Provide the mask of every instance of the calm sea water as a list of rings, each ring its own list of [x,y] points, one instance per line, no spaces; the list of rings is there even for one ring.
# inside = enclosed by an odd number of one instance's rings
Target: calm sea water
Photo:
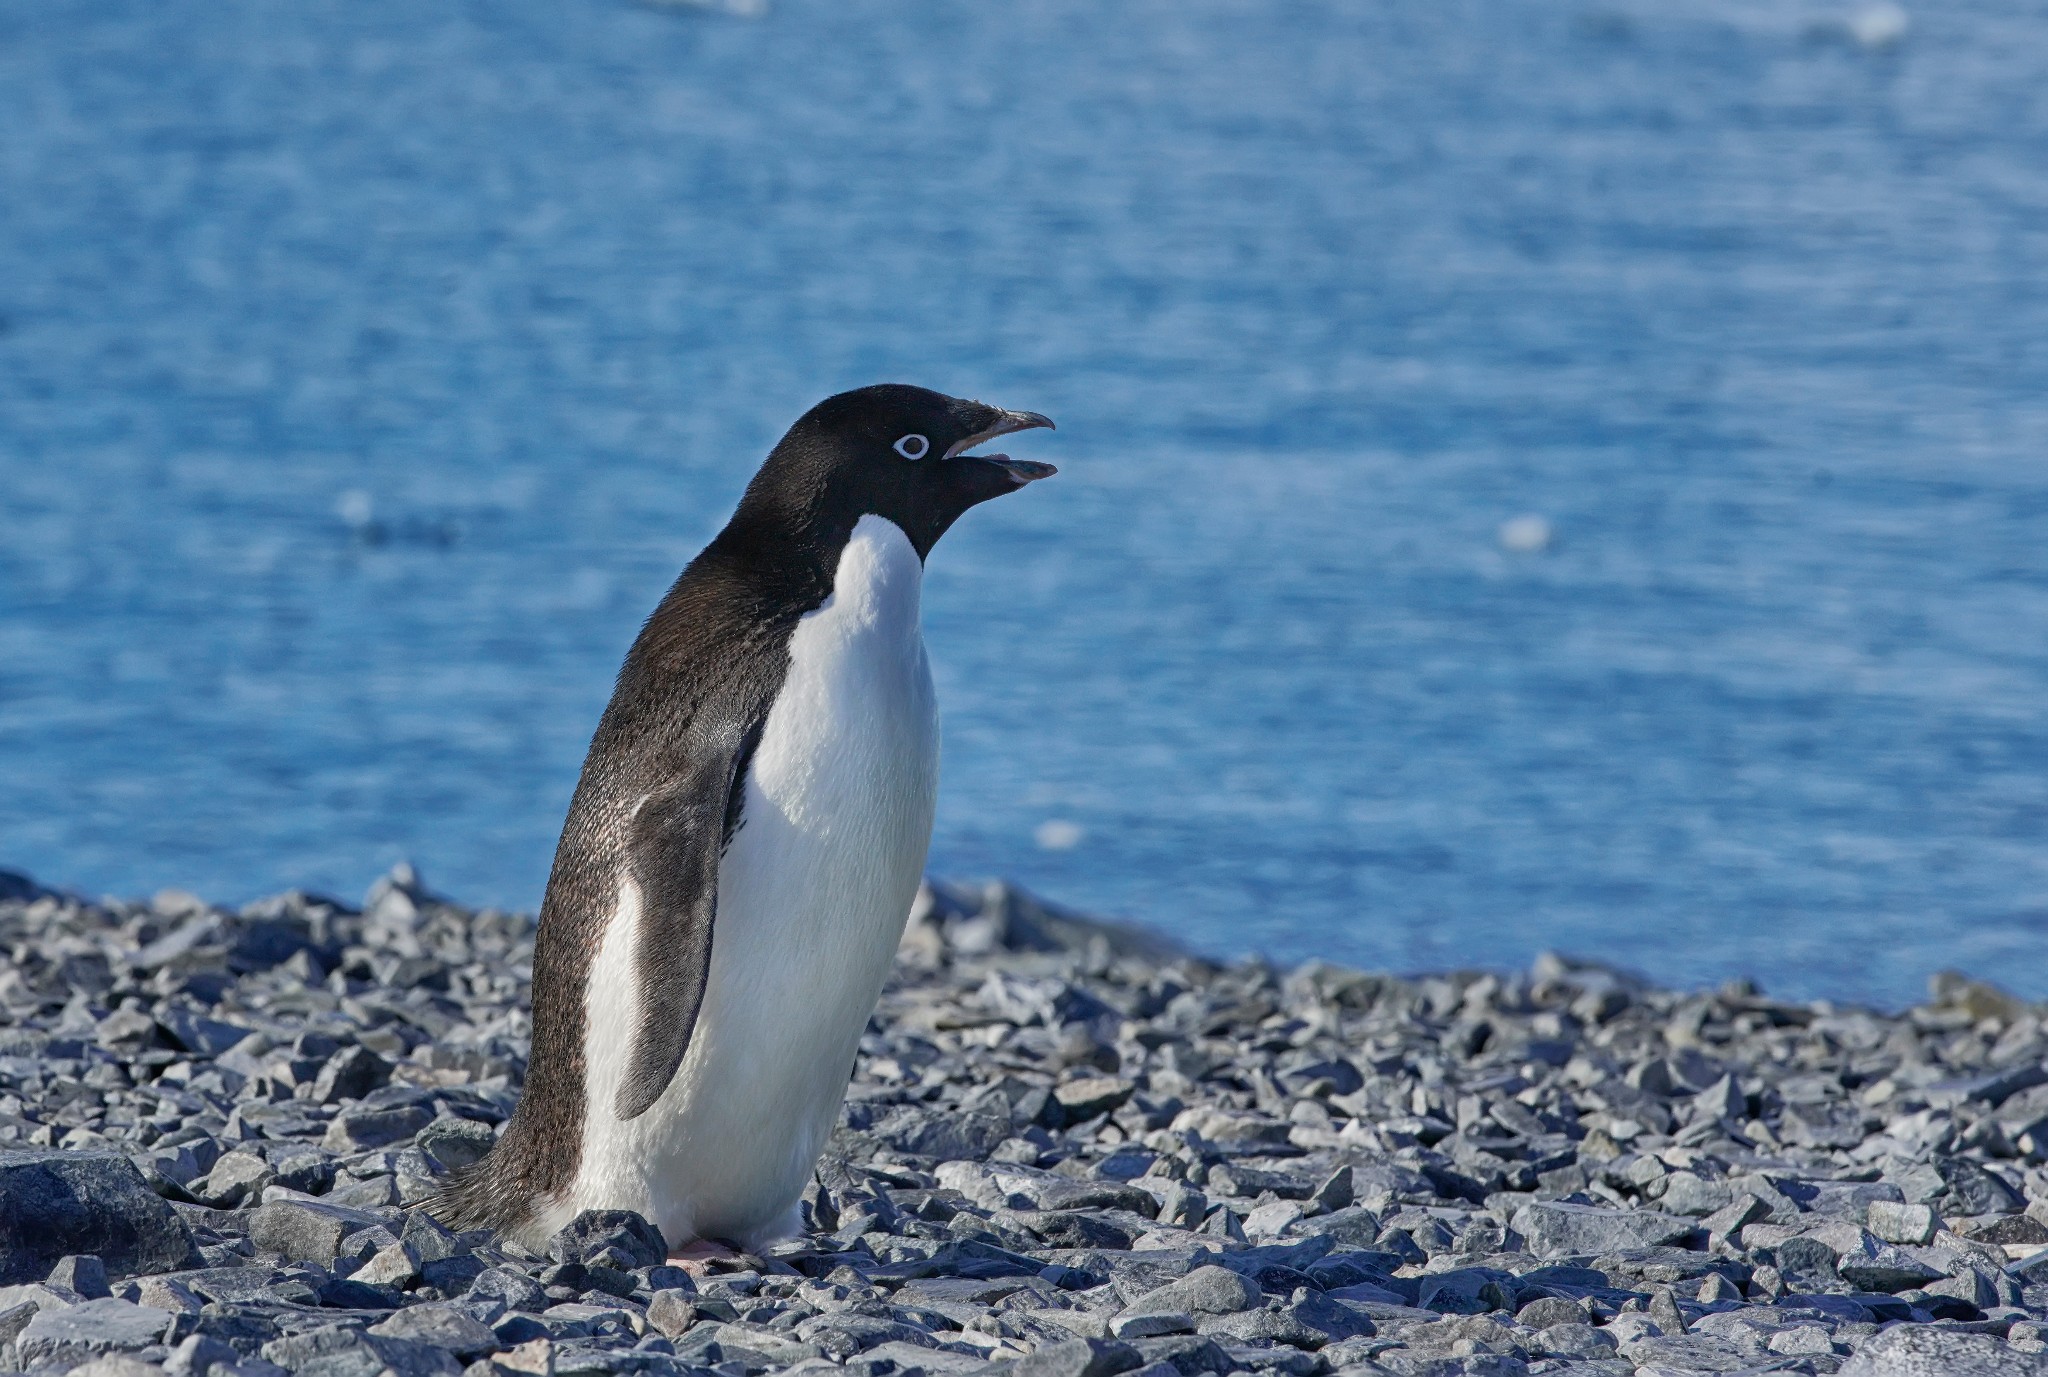
[[[1775,992],[1903,1002],[1949,964],[2048,996],[2048,11],[2017,0],[1890,6],[1715,0],[908,0],[773,0],[761,17],[609,0],[43,0],[0,7],[0,861],[90,893],[180,886],[232,900],[296,885],[353,895],[401,856],[465,900],[533,907],[586,742],[634,628],[795,414],[840,387],[893,378],[1053,413],[1062,427],[1015,450],[1062,465],[1060,478],[972,514],[932,558],[926,615],[949,733],[934,871],[1013,877],[1069,905],[1152,921],[1207,949],[1412,967],[1519,964],[1553,946],[1693,983],[1750,973]],[[1550,523],[1547,549],[1506,548],[1500,525],[1526,513]]]

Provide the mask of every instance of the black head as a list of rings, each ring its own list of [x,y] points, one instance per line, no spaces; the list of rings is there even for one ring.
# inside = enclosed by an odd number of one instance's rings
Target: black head
[[[838,394],[816,405],[791,427],[751,482],[735,517],[736,523],[762,523],[827,539],[842,538],[863,515],[879,515],[899,525],[923,558],[954,521],[970,507],[1056,473],[1052,465],[995,454],[968,454],[969,449],[1001,435],[1054,424],[1038,413],[1010,411],[908,385],[881,384]]]

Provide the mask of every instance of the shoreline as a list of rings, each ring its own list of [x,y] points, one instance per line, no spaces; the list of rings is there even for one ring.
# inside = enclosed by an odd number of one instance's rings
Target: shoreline
[[[517,1097],[532,919],[441,900],[403,866],[373,887],[363,910],[289,893],[225,913],[180,894],[134,904],[0,888],[0,1256],[0,1367],[56,1371],[96,1360],[98,1377],[230,1367],[263,1374],[371,1362],[406,1373],[658,1372],[928,1374],[1313,1373],[2048,1372],[2048,1039],[2041,1009],[1957,976],[1903,1012],[1773,1000],[1746,989],[1665,991],[1627,973],[1546,955],[1531,970],[1410,976],[1196,958],[1154,932],[1073,915],[1008,886],[922,890],[796,1238],[744,1269],[693,1280],[617,1229],[558,1237],[549,1259],[441,1228],[413,1209],[445,1171],[480,1154]],[[54,1180],[86,1204],[59,1241],[30,1227]]]

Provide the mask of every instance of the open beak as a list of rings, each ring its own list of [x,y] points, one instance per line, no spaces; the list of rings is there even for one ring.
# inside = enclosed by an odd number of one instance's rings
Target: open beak
[[[947,460],[965,456],[1005,470],[1019,487],[1052,476],[1058,471],[1054,465],[1035,461],[1014,459],[1005,454],[968,455],[964,453],[975,446],[1004,435],[1034,428],[1056,429],[1053,421],[1042,414],[1025,411],[1002,411],[993,425],[952,445],[943,456]]]

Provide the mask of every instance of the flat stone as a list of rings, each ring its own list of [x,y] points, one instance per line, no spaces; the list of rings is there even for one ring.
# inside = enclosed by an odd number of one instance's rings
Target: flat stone
[[[1127,1311],[1109,1319],[1109,1332],[1118,1339],[1132,1339],[1195,1332],[1196,1326],[1194,1316],[1184,1311],[1147,1309]]]
[[[239,1363],[242,1359],[232,1345],[209,1334],[193,1333],[177,1344],[165,1363],[164,1368],[173,1377],[199,1377],[219,1365]]]
[[[842,1358],[889,1343],[906,1343],[929,1347],[934,1341],[930,1334],[912,1325],[879,1316],[840,1312],[814,1316],[797,1326],[795,1334],[800,1341],[816,1345],[831,1357]]]
[[[1116,1108],[1129,1099],[1135,1088],[1133,1082],[1115,1077],[1084,1077],[1061,1083],[1054,1088],[1052,1098],[1059,1108],[1065,1122],[1079,1122]]]
[[[891,1364],[897,1372],[922,1370],[929,1374],[963,1374],[980,1370],[985,1365],[981,1357],[935,1349],[928,1346],[898,1341],[887,1341],[863,1352],[862,1360],[878,1364]]]
[[[493,1331],[459,1308],[446,1303],[428,1303],[406,1307],[369,1329],[369,1334],[421,1343],[446,1350],[465,1360],[494,1351],[499,1344]]]
[[[200,1259],[189,1231],[169,1204],[150,1190],[132,1161],[116,1153],[0,1152],[0,1285],[41,1281],[65,1255],[88,1253],[100,1259],[107,1276],[124,1277],[197,1265]]]
[[[1692,1172],[1680,1171],[1668,1174],[1664,1191],[1657,1202],[1662,1211],[1669,1214],[1696,1217],[1711,1216],[1726,1208],[1733,1200],[1733,1189],[1726,1182],[1705,1180]]]
[[[444,1170],[453,1170],[481,1160],[496,1143],[496,1137],[489,1125],[458,1117],[444,1116],[432,1121],[415,1136],[415,1145]]]
[[[1234,1371],[1236,1366],[1228,1352],[1212,1338],[1199,1336],[1167,1336],[1137,1341],[1134,1345],[1145,1364],[1167,1363],[1184,1377],[1194,1377],[1198,1373],[1225,1374]]]
[[[548,1302],[543,1288],[531,1277],[510,1268],[490,1268],[479,1274],[472,1282],[468,1294],[472,1301],[496,1301],[511,1310],[539,1311],[545,1309]]]
[[[1112,1377],[1140,1366],[1143,1360],[1138,1349],[1122,1342],[1103,1339],[1076,1339],[1042,1346],[1032,1353],[1018,1360],[1012,1371],[1013,1377]]]
[[[1643,1210],[1621,1210],[1556,1202],[1539,1202],[1521,1206],[1512,1219],[1513,1228],[1528,1240],[1530,1251],[1540,1257],[1594,1254],[1677,1243],[1693,1237],[1700,1225],[1691,1219]]]
[[[1264,1294],[1258,1283],[1239,1273],[1220,1266],[1206,1265],[1197,1268],[1184,1277],[1141,1295],[1127,1307],[1127,1312],[1190,1313],[1228,1314],[1253,1308],[1263,1304]]]
[[[267,1342],[261,1349],[262,1358],[291,1372],[316,1377],[406,1377],[458,1377],[462,1366],[445,1350],[425,1344],[371,1334],[342,1323]]]
[[[1008,1118],[973,1111],[939,1112],[924,1106],[903,1106],[878,1125],[874,1131],[902,1152],[943,1161],[983,1159],[1011,1135],[1012,1125]]]
[[[207,1302],[188,1286],[172,1276],[144,1277],[131,1285],[136,1289],[130,1298],[140,1305],[175,1313],[198,1313]]]
[[[43,1309],[23,1328],[15,1342],[23,1369],[50,1362],[79,1363],[90,1357],[110,1352],[141,1349],[161,1342],[172,1317],[169,1312],[113,1298],[98,1298],[59,1309]]]
[[[1300,1296],[1285,1308],[1290,1317],[1324,1336],[1321,1343],[1375,1335],[1378,1326],[1367,1313],[1325,1293],[1321,1294],[1304,1289]]]
[[[160,1009],[157,1020],[176,1046],[204,1057],[217,1057],[248,1036],[251,1030],[241,1025],[205,1016],[183,1006],[171,1006]]]
[[[1837,1270],[1844,1280],[1861,1289],[1887,1293],[1894,1293],[1941,1280],[1946,1274],[1916,1259],[1894,1246],[1886,1246],[1869,1256],[1858,1255],[1838,1257]]]
[[[1616,1336],[1583,1321],[1558,1323],[1543,1327],[1536,1343],[1544,1355],[1599,1360],[1614,1355],[1618,1349]]]
[[[431,1111],[416,1105],[403,1105],[389,1108],[352,1108],[339,1113],[330,1124],[322,1140],[322,1146],[335,1152],[356,1152],[385,1147],[408,1140],[433,1120]]]
[[[1893,1326],[1865,1339],[1839,1370],[1841,1377],[1966,1377],[2048,1377],[2048,1352],[2022,1352],[1993,1336],[1906,1324]]]
[[[1213,1315],[1200,1317],[1198,1331],[1204,1335],[1233,1338],[1241,1343],[1280,1344],[1307,1350],[1319,1349],[1329,1342],[1331,1335],[1304,1322],[1291,1311],[1259,1309],[1231,1315]]]
[[[1582,1302],[1564,1296],[1545,1296],[1529,1301],[1516,1312],[1516,1321],[1532,1329],[1544,1329],[1554,1325],[1590,1323],[1590,1313]]]
[[[315,1202],[287,1201],[263,1204],[251,1216],[247,1232],[252,1243],[263,1252],[277,1254],[291,1260],[331,1264],[339,1254],[344,1236],[374,1221],[374,1217],[362,1212]]]

